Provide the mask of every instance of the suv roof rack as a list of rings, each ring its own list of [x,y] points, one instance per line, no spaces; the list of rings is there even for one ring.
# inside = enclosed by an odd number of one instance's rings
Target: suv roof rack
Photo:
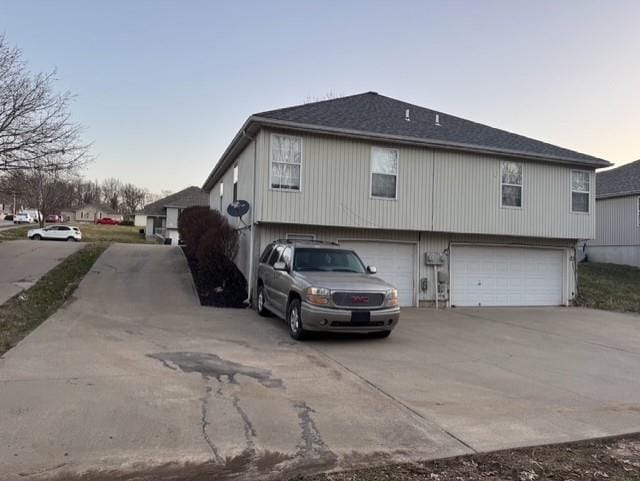
[[[280,243],[289,244],[300,243],[323,244],[327,245],[340,246],[337,242],[317,240],[303,239],[278,239],[273,241],[273,243]]]

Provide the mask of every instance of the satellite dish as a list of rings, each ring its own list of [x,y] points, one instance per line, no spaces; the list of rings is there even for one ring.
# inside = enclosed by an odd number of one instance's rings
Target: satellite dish
[[[227,209],[227,213],[232,217],[238,217],[240,218],[248,212],[250,208],[250,204],[244,200],[238,200],[228,205]]]

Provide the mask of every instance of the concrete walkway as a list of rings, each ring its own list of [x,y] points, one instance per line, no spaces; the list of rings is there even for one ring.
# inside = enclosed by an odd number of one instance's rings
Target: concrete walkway
[[[110,246],[81,284],[74,300],[0,360],[0,472],[3,480],[34,479],[91,469],[105,470],[213,460],[219,468],[217,479],[256,479],[271,474],[350,468],[380,463],[442,457],[491,449],[622,433],[640,429],[640,326],[638,317],[578,309],[404,311],[401,324],[388,340],[376,340],[359,337],[323,337],[305,344],[291,341],[281,320],[260,318],[251,311],[199,307],[181,251],[175,247],[125,244]]]
[[[15,241],[0,242],[0,305],[21,291],[29,288],[40,278],[69,255],[83,247],[78,243],[64,242],[19,240]]]

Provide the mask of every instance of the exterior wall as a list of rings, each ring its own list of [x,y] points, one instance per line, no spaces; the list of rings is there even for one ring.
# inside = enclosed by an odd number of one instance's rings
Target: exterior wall
[[[587,246],[587,257],[589,262],[598,262],[618,264],[640,267],[640,245],[612,245],[608,246]]]
[[[595,239],[587,242],[585,254],[588,260],[594,262],[602,262],[629,265],[640,267],[640,228],[638,224],[638,195],[619,197],[596,200],[596,208],[597,226]]]
[[[603,199],[599,199],[596,203],[597,226],[595,239],[587,244],[589,247],[594,246],[621,246],[640,245],[640,228],[638,224],[638,195]]]
[[[256,220],[266,222],[304,223],[318,225],[468,233],[494,235],[508,235],[575,239],[595,237],[595,202],[592,194],[590,214],[571,213],[571,167],[524,161],[523,186],[523,206],[520,210],[500,207],[500,158],[464,153],[457,153],[414,147],[374,144],[384,147],[396,147],[399,151],[398,200],[370,199],[370,159],[372,143],[329,136],[303,135],[302,160],[302,192],[279,191],[270,188],[269,164],[271,132],[263,131],[258,139],[257,150],[259,188],[256,203]],[[595,174],[591,173],[591,190],[595,189]]]
[[[179,209],[177,208],[166,208],[166,229],[177,229],[178,225]]]
[[[134,226],[142,227],[146,226],[147,218],[147,216],[138,214],[136,214],[134,218]]]
[[[146,219],[145,234],[148,238],[154,235],[154,218],[152,217],[147,216]]]
[[[237,196],[238,200],[245,200],[249,202],[251,206],[249,211],[242,219],[246,224],[250,224],[254,216],[253,184],[254,168],[255,141],[251,141],[245,148],[236,159],[236,163],[232,164],[230,168],[225,172],[223,176],[215,185],[209,194],[209,203],[211,209],[220,210],[229,220],[231,224],[239,228],[244,227],[244,224],[237,218],[233,218],[227,215],[227,206],[233,202],[233,174],[234,166],[238,165],[238,183]],[[221,204],[219,194],[220,182],[223,182],[223,197]]]
[[[178,245],[179,243],[179,234],[177,228],[167,228],[166,231],[164,238],[170,238],[171,240],[171,244],[174,245]]]
[[[558,165],[528,162],[523,162],[522,208],[501,207],[500,174],[501,159],[465,153],[440,152],[436,154],[435,172],[434,213],[433,231],[527,236],[557,238],[586,239],[595,237],[596,218],[594,193],[595,185],[595,173],[591,172],[590,183],[592,194],[590,198],[590,213],[571,213],[571,174],[572,168]]]
[[[487,245],[518,245],[542,247],[556,247],[566,251],[566,266],[565,266],[568,300],[574,299],[575,293],[575,270],[573,257],[575,244],[572,240],[531,238],[508,236],[490,236],[465,234],[355,228],[343,228],[303,225],[271,224],[260,224],[257,233],[258,240],[254,257],[258,258],[263,249],[273,240],[287,237],[291,234],[301,234],[314,235],[317,240],[331,241],[350,240],[369,240],[392,241],[415,244],[417,249],[414,285],[418,287],[417,297],[420,302],[435,302],[435,278],[434,267],[424,265],[424,253],[443,253],[447,260],[438,270],[448,274],[448,255],[451,243],[471,243]],[[448,300],[448,286],[443,286],[438,299],[444,303]],[[421,278],[427,278],[428,291],[420,290]],[[383,279],[385,273],[379,273]]]

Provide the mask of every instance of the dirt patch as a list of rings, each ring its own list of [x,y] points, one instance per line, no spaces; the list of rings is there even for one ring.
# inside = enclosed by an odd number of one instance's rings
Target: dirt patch
[[[391,464],[349,471],[318,474],[293,474],[304,470],[304,466],[298,466],[286,475],[265,472],[291,459],[287,456],[277,453],[267,453],[261,458],[249,460],[225,460],[223,464],[211,463],[183,465],[173,464],[124,472],[115,471],[89,472],[79,476],[60,473],[51,479],[58,481],[216,481],[232,479],[255,479],[287,481],[481,481],[593,480],[622,481],[640,481],[640,434],[617,438],[503,451],[417,463]],[[249,469],[246,463],[257,463],[263,475],[245,477]],[[373,464],[384,462],[385,456],[374,456],[367,460]],[[307,465],[308,472],[323,469],[313,465]]]

